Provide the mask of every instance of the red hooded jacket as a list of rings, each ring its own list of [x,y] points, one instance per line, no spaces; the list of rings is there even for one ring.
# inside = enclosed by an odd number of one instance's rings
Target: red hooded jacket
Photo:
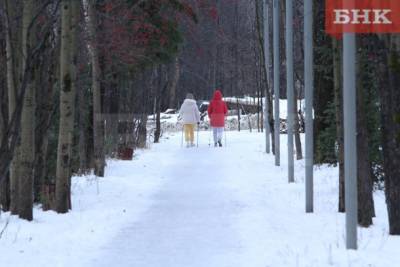
[[[222,99],[222,93],[218,90],[216,90],[212,99],[208,107],[208,115],[210,119],[210,123],[212,127],[224,127],[225,121],[225,115],[227,114],[228,110],[226,104]]]

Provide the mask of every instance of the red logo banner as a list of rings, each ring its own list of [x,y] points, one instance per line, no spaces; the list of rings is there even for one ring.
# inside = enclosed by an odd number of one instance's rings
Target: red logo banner
[[[400,0],[326,0],[326,19],[325,24],[327,33],[332,35],[337,36],[343,33],[387,33],[400,32]]]

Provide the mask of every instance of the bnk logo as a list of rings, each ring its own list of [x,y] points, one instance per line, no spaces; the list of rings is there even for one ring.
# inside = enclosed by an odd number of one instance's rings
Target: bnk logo
[[[334,12],[335,17],[334,24],[388,24],[392,24],[392,21],[387,17],[392,11],[389,9],[384,10],[376,9],[372,10],[366,9],[362,10],[358,9],[335,9]]]
[[[400,32],[400,0],[326,0],[326,30],[328,34],[336,35],[347,32],[358,33],[379,33]]]

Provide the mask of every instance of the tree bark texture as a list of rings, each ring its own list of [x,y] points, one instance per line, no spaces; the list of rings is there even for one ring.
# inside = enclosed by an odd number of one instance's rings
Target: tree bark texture
[[[341,51],[340,42],[334,38],[332,38],[333,52],[333,66],[334,70],[333,74],[334,88],[335,113],[336,121],[336,131],[338,151],[339,175],[339,193],[338,212],[345,212],[345,200],[344,173],[344,147],[343,124],[343,111],[342,96],[342,92],[341,65],[342,67],[341,58],[342,58]]]
[[[16,103],[16,87],[15,80],[16,82],[15,64],[14,60],[16,54],[14,51],[14,47],[12,43],[12,32],[10,25],[10,21],[14,18],[15,14],[15,2],[6,0],[2,3],[4,3],[5,17],[4,22],[6,34],[6,54],[7,62],[6,60],[7,70],[7,78],[8,100],[8,109],[9,121],[10,121],[14,112]],[[16,163],[19,152],[17,150],[12,161],[10,168],[10,210],[12,214],[17,214],[18,188],[18,169]]]
[[[294,115],[295,113],[294,120],[294,135],[296,154],[296,159],[299,160],[303,159],[303,155],[301,142],[300,135],[300,122],[299,118],[300,112],[298,108],[298,101],[297,94],[295,94],[294,105]]]
[[[178,83],[180,76],[180,68],[179,59],[180,58],[176,57],[173,66],[173,73],[172,80],[169,87],[169,107],[167,108],[176,108],[176,92]]]
[[[72,59],[73,49],[75,36],[77,9],[73,7],[79,1],[63,0],[61,4],[61,43],[60,66],[60,78],[61,82],[60,99],[60,116],[58,141],[57,158],[56,183],[56,211],[59,213],[66,213],[71,208],[70,201],[70,189],[72,146],[74,125],[75,85],[75,69],[74,60],[76,63],[76,58]]]
[[[89,28],[91,43],[91,51],[92,73],[92,81],[93,103],[93,131],[94,153],[94,172],[96,176],[103,177],[104,175],[105,162],[104,147],[104,122],[102,117],[101,98],[101,71],[99,59],[99,52],[97,47],[96,28],[97,22],[95,6],[96,1],[90,0],[88,8],[89,22]]]
[[[17,160],[19,169],[18,186],[18,213],[20,217],[29,221],[33,219],[33,179],[34,175],[33,171],[35,156],[35,96],[34,75],[32,73],[29,79],[25,95],[23,101],[23,106],[21,118],[21,130],[20,153],[18,160]],[[32,47],[34,39],[34,29],[28,29],[31,23],[33,18],[35,4],[33,0],[25,0],[23,9],[22,36],[22,46],[24,58],[26,60],[28,54],[28,50]],[[23,69],[27,66],[25,61],[22,65]]]
[[[382,132],[382,141],[385,179],[385,191],[389,222],[389,232],[393,235],[400,235],[400,145],[400,92],[399,88],[400,80],[400,50],[399,52],[400,43],[399,36],[395,34],[391,34],[384,37],[383,59],[380,65],[381,70],[379,91],[381,100]]]
[[[372,168],[369,156],[369,138],[366,117],[367,111],[365,105],[366,102],[365,97],[365,89],[362,85],[363,74],[362,65],[362,60],[360,57],[363,55],[358,54],[357,75],[358,79],[357,86],[357,171],[358,213],[358,225],[365,227],[369,227],[372,223],[372,219],[374,212],[373,192]]]

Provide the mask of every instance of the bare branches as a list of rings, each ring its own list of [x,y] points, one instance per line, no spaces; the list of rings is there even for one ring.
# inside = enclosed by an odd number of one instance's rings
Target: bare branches
[[[8,171],[20,133],[20,125],[23,103],[23,101],[28,84],[33,74],[33,70],[36,62],[41,53],[43,53],[46,42],[53,32],[50,30],[53,25],[56,18],[56,15],[60,1],[58,0],[55,5],[55,7],[51,15],[51,19],[44,28],[46,29],[45,34],[36,47],[32,48],[28,47],[25,60],[25,68],[22,74],[22,80],[17,91],[16,104],[15,109],[4,132],[0,145],[0,179],[4,178]],[[27,34],[27,38],[30,39],[31,30],[40,13],[38,13],[31,22]],[[40,9],[42,13],[48,5],[54,2],[49,0]]]

